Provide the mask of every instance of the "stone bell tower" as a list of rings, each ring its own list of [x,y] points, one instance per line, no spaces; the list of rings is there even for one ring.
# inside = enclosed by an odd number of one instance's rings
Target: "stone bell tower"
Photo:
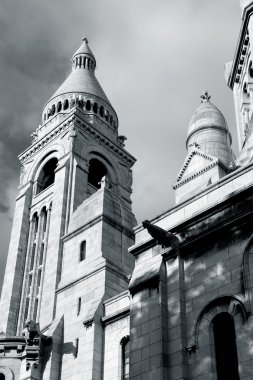
[[[133,257],[126,251],[133,242],[133,228],[136,223],[131,207],[132,166],[136,160],[124,148],[125,136],[118,136],[118,120],[117,115],[95,76],[96,60],[88,45],[88,40],[84,39],[82,44],[73,56],[71,73],[43,108],[41,124],[33,134],[33,143],[19,157],[22,165],[20,180],[0,307],[0,370],[11,371],[17,379],[100,379],[102,370],[103,330],[101,319],[103,312],[103,301],[127,289],[130,274],[133,268]]]

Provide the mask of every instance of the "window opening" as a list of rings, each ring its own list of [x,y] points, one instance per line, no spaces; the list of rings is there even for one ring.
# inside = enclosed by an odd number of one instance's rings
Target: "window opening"
[[[26,299],[25,309],[24,318],[24,326],[25,324],[25,323],[28,317],[29,306],[30,300],[28,296]]]
[[[63,103],[59,102],[57,104],[57,112],[60,112],[62,108],[62,104]]]
[[[103,117],[104,115],[104,108],[102,105],[100,108],[100,116]]]
[[[34,262],[36,249],[36,245],[34,242],[32,249],[31,260],[30,267],[30,271],[32,271],[34,266]]]
[[[0,380],[5,380],[6,378],[4,374],[2,373],[0,373]]]
[[[78,355],[79,343],[79,338],[76,338],[75,341],[75,357],[79,356]]]
[[[55,111],[56,109],[54,104],[51,109],[51,115],[52,117],[55,113]]]
[[[91,110],[91,104],[90,100],[87,100],[86,105],[86,110],[89,111]]]
[[[57,164],[58,160],[54,157],[47,162],[46,163],[43,168],[42,168],[37,181],[37,194],[44,190],[48,187],[54,183],[55,177],[55,171]]]
[[[38,305],[38,297],[37,299],[36,297],[34,306],[33,319],[35,321],[37,321],[37,317]]]
[[[98,104],[95,102],[93,105],[93,110],[96,115],[98,111]]]
[[[80,313],[81,311],[81,297],[78,298],[77,311],[77,317]]]
[[[128,380],[129,378],[129,360],[130,348],[130,344],[129,337],[127,337],[123,340],[122,345],[122,380]]]
[[[232,316],[229,313],[223,312],[214,317],[213,322],[213,328],[216,360],[217,376],[217,380],[239,380],[238,367],[238,363],[235,331],[234,320]]]
[[[101,186],[100,181],[101,183],[102,178],[107,175],[107,170],[105,166],[99,161],[96,159],[91,159],[89,163],[90,164],[88,178],[88,183],[95,187],[97,189],[99,189]]]
[[[80,246],[80,262],[84,260],[86,257],[86,241],[83,241]]]

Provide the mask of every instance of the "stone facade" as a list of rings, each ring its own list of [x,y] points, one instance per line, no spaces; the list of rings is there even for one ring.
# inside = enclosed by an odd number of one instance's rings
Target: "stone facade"
[[[96,60],[85,39],[73,57],[71,74],[46,104],[42,113],[42,122],[33,135],[33,144],[19,156],[22,165],[20,180],[0,308],[0,380],[25,379],[149,380],[153,379],[224,380],[253,379],[253,239],[251,222],[253,211],[253,135],[251,129],[251,73],[253,2],[241,2],[243,10],[242,30],[233,63],[226,66],[227,82],[234,92],[240,149],[239,156],[235,157],[231,149],[231,137],[225,118],[206,93],[202,95],[200,105],[190,121],[187,138],[187,155],[174,186],[177,206],[137,227],[131,207],[132,166],[136,160],[124,149],[125,136],[118,136],[118,119],[115,111],[95,77]]]

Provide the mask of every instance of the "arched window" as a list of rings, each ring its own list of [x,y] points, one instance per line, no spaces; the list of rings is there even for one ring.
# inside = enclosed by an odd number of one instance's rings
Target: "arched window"
[[[63,109],[66,110],[69,108],[69,103],[68,99],[65,99],[63,105]]]
[[[130,345],[129,336],[124,336],[121,341],[122,349],[122,380],[128,380],[129,378],[129,363]]]
[[[86,105],[86,110],[89,111],[91,110],[91,104],[90,100],[87,100]]]
[[[102,178],[107,174],[107,170],[106,168],[99,160],[95,159],[91,159],[89,163],[89,168],[88,181],[89,185],[93,185],[91,186],[98,190],[101,186],[100,181],[101,183]]]
[[[236,341],[234,321],[233,317],[227,312],[223,312],[213,317],[213,326],[214,340],[216,361],[217,379],[220,380],[239,380],[238,367],[238,363]]]
[[[41,170],[37,181],[37,194],[44,190],[48,187],[54,183],[55,175],[55,171],[57,164],[57,158],[52,158],[47,162]]]
[[[98,111],[98,104],[95,102],[93,105],[93,110],[96,115]]]
[[[6,378],[4,374],[2,373],[0,373],[0,380],[5,380]]]
[[[55,109],[56,111],[55,106],[56,105],[52,105],[51,111],[51,115],[52,117],[55,113]]]
[[[81,245],[80,246],[80,256],[79,258],[80,262],[84,260],[86,257],[86,241],[82,241]]]
[[[104,108],[102,105],[100,108],[100,116],[103,117],[104,115]]]
[[[60,112],[62,108],[62,103],[59,101],[57,104],[57,112]]]

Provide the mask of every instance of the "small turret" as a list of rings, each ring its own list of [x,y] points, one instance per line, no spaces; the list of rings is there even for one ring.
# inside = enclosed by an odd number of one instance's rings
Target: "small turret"
[[[201,97],[201,104],[196,110],[190,121],[188,129],[186,145],[189,152],[194,144],[198,144],[199,148],[204,152],[212,155],[221,160],[221,162],[228,167],[233,159],[233,153],[231,148],[232,138],[225,119],[222,113],[215,105],[210,102],[211,97],[206,91]]]
[[[173,187],[176,192],[176,203],[180,202],[194,195],[210,184],[214,183],[227,174],[229,170],[229,166],[234,159],[234,154],[231,148],[232,139],[225,118],[219,109],[210,102],[211,97],[206,91],[201,97],[201,103],[192,117],[189,124],[186,143],[188,154],[184,163],[180,171],[176,182]]]

